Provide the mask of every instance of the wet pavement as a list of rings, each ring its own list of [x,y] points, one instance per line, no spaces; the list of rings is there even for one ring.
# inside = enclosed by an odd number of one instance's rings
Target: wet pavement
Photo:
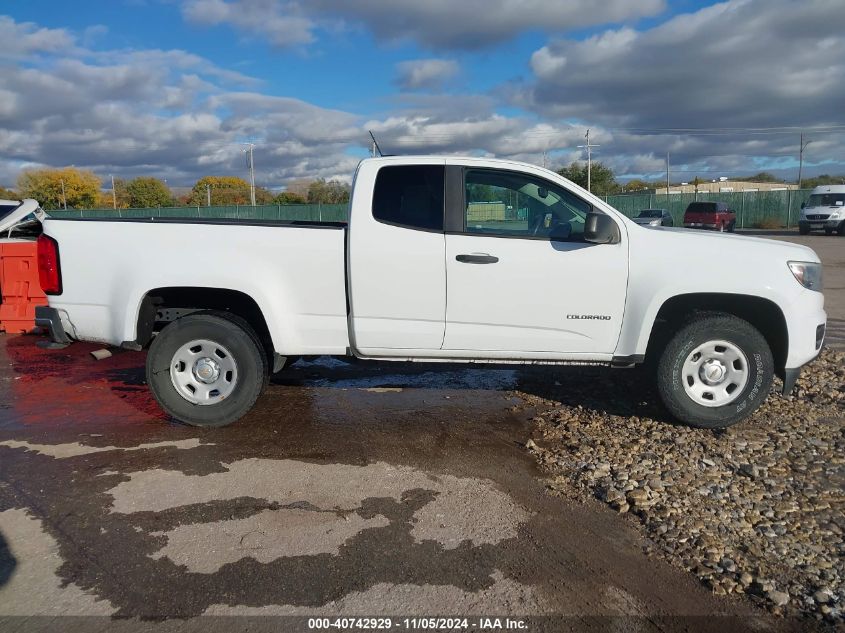
[[[581,504],[549,495],[523,443],[530,434],[530,421],[509,390],[542,389],[543,381],[566,381],[567,370],[474,368],[357,363],[328,359],[298,363],[275,378],[252,413],[231,427],[207,431],[174,424],[158,409],[143,380],[143,353],[121,352],[99,363],[90,357],[93,345],[75,344],[63,351],[37,349],[35,336],[0,337],[0,630],[42,629],[55,616],[99,616],[98,628],[115,625],[166,630],[208,630],[209,622],[226,622],[228,631],[244,621],[203,617],[256,615],[555,616],[531,621],[531,630],[653,630],[746,628],[752,616],[756,630],[784,629],[788,623],[772,621],[748,602],[711,595],[690,576],[644,554],[640,538],[625,519],[597,503]],[[263,619],[279,630],[305,630],[305,621]]]

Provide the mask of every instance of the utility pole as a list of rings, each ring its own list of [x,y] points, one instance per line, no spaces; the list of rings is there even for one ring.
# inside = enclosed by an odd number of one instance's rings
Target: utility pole
[[[116,194],[115,183],[113,174],[110,174],[111,182],[112,186],[113,208],[114,209],[116,209]]]
[[[207,206],[211,207],[211,188],[210,184],[206,184],[207,194]]]
[[[62,193],[63,207],[66,211],[67,208],[65,190],[64,180],[60,179]]]
[[[798,189],[801,189],[802,183],[803,154],[806,148],[812,141],[808,140],[805,144],[803,132],[800,136],[799,151],[799,161],[798,184]]]
[[[250,176],[250,198],[252,207],[256,206],[255,189],[255,183],[254,166],[253,155],[254,143],[245,143],[247,146],[246,152]]]
[[[591,149],[594,147],[600,147],[600,145],[591,144],[589,139],[590,133],[590,129],[588,129],[585,136],[586,141],[585,145],[578,146],[578,148],[585,148],[587,151],[587,161],[588,165],[587,174],[587,188],[588,192],[591,191]]]
[[[666,177],[667,199],[667,206],[669,199],[670,175],[670,154],[667,150],[666,159]]]
[[[547,153],[544,149],[543,154],[543,168],[547,168]]]

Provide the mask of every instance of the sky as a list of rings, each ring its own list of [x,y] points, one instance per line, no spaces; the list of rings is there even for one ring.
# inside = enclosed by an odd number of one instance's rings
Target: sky
[[[585,158],[582,146],[589,128],[594,158],[612,167],[619,178],[665,179],[667,152],[672,182],[753,174],[765,170],[791,182],[797,178],[800,135],[805,134],[804,175],[845,174],[845,35],[842,0],[733,0],[717,3],[686,0],[267,0],[2,0],[0,14],[0,186],[13,186],[23,168],[73,166],[91,169],[102,178],[156,175],[172,186],[188,186],[205,175],[247,175],[243,143],[253,143],[257,184],[276,190],[301,177],[350,180],[359,160],[369,154],[371,130],[385,154],[455,154],[509,158],[555,168]]]

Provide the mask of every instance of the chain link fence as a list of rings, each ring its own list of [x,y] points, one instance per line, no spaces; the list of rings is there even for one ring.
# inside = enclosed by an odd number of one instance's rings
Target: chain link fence
[[[227,205],[206,207],[200,206],[165,207],[125,209],[62,209],[49,211],[48,215],[58,218],[112,219],[118,218],[127,219],[161,218],[178,219],[225,219],[249,221],[299,221],[322,222],[347,222],[347,204],[297,204],[293,205]]]
[[[788,228],[796,226],[801,205],[809,196],[812,189],[788,190],[677,194],[626,194],[606,196],[606,202],[630,218],[634,217],[643,209],[667,209],[672,216],[676,226],[682,226],[684,210],[693,201],[717,201],[726,203],[737,215],[737,228]]]

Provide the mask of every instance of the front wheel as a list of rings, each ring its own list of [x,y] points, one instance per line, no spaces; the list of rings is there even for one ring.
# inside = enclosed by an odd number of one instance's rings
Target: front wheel
[[[239,419],[251,409],[266,384],[268,374],[266,357],[261,350],[259,340],[246,322],[224,314],[200,313],[184,317],[167,326],[155,337],[148,353],[146,367],[147,381],[159,405],[174,418],[193,426],[210,427],[222,427]]]
[[[771,387],[774,371],[772,353],[764,337],[748,322],[728,314],[714,313],[697,319],[680,329],[665,347],[658,366],[658,390],[663,402],[672,415],[684,423],[701,428],[723,428],[733,425],[750,415],[765,399]]]

